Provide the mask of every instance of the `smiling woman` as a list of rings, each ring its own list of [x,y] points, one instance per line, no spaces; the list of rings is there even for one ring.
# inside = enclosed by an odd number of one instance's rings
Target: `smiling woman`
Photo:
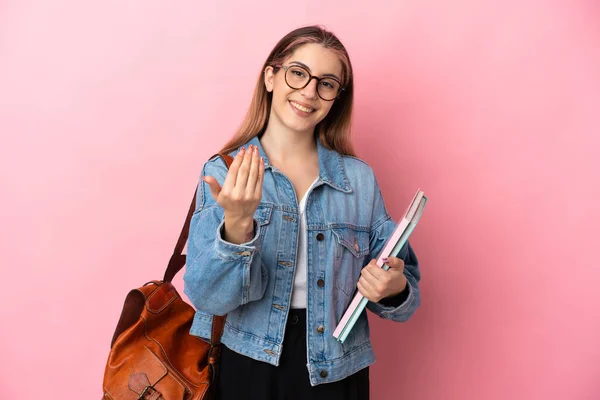
[[[294,93],[297,104],[313,110],[321,109],[318,116],[311,117],[315,134],[328,149],[335,149],[344,155],[355,155],[349,138],[353,100],[353,79],[352,66],[346,49],[335,35],[320,28],[312,26],[298,29],[283,37],[269,55],[262,66],[255,89],[253,99],[247,114],[239,130],[223,148],[222,152],[228,153],[237,149],[254,137],[263,134],[273,116],[272,102],[279,110],[281,97]],[[318,85],[317,93],[320,97],[316,99],[304,96],[311,90],[315,90],[313,85]],[[281,84],[282,93],[272,91],[277,83]],[[334,85],[331,90],[321,89],[330,85]],[[335,93],[333,97],[326,92]],[[274,80],[275,74],[280,79]],[[323,78],[333,78],[322,81]]]
[[[280,40],[263,65],[247,115],[239,130],[220,152],[234,157],[229,170],[221,157],[214,157],[204,164],[198,189],[196,209],[191,221],[184,291],[197,309],[191,334],[207,339],[213,336],[213,316],[227,314],[221,340],[223,344],[216,395],[221,400],[267,399],[362,400],[369,398],[369,367],[374,361],[367,316],[364,312],[343,345],[331,335],[349,303],[349,295],[357,288],[369,300],[368,309],[381,317],[399,322],[408,320],[420,303],[418,283],[421,277],[416,256],[408,242],[399,259],[389,258],[389,272],[377,266],[374,260],[396,225],[388,214],[372,169],[354,156],[350,140],[350,127],[353,99],[352,67],[345,48],[336,36],[320,27],[312,26],[293,31]]]
[[[336,54],[320,44],[310,43],[302,46],[297,49],[286,63],[287,65],[276,64],[265,67],[265,86],[267,91],[273,93],[272,98],[270,122],[268,128],[272,131],[284,127],[288,129],[310,135],[314,132],[314,128],[328,115],[341,88],[340,78],[342,71],[342,65]],[[282,68],[284,73],[275,73]],[[315,76],[310,75],[312,70]]]

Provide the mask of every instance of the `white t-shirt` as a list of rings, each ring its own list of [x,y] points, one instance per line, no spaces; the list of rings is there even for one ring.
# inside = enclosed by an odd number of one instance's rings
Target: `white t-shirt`
[[[317,177],[305,194],[299,204],[299,235],[297,261],[295,272],[291,303],[291,308],[307,308],[307,293],[306,289],[307,279],[307,235],[305,211],[306,209],[306,202],[307,195],[318,180],[319,178]]]

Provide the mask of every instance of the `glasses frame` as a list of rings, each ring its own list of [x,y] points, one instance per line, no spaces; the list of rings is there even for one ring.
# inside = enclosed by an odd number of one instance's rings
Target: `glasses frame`
[[[318,77],[313,75],[304,67],[300,65],[287,65],[277,64],[271,66],[274,68],[280,68],[284,70],[284,79],[287,85],[292,89],[297,90],[301,90],[307,87],[313,79],[317,79],[317,87],[321,80],[330,79],[336,81],[340,86],[337,95],[332,99],[326,99],[321,96],[319,92],[318,87],[316,91],[319,98],[325,101],[333,101],[339,98],[345,89],[337,78],[331,77]],[[303,87],[297,88],[293,87],[288,83],[287,78],[287,72],[290,67],[295,67],[303,69],[308,74],[309,78],[307,82]]]

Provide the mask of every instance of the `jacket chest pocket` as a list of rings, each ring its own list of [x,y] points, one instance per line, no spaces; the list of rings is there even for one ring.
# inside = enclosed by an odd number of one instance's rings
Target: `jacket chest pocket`
[[[273,208],[273,204],[264,203],[260,203],[254,215],[254,218],[259,226],[260,232],[259,240],[261,249],[264,249],[265,238],[268,237],[273,228],[269,228]],[[261,263],[261,272],[263,277],[268,276],[268,271],[264,263]]]
[[[365,264],[365,258],[370,252],[370,248],[369,231],[355,228],[346,227],[342,228],[336,228],[332,230],[336,239],[335,248],[335,266],[334,270],[336,274],[335,280],[336,282],[336,287],[348,296],[352,296],[356,289],[356,285],[362,268]]]
[[[261,249],[268,231],[268,226],[270,222],[273,208],[273,204],[264,203],[260,203],[254,215],[254,218],[257,222],[259,226],[260,232],[260,237]]]

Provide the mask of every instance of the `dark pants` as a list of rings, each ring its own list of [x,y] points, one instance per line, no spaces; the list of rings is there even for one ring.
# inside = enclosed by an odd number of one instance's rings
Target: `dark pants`
[[[369,368],[364,369],[341,381],[311,386],[306,365],[307,350],[306,343],[306,310],[291,310],[287,324],[279,367],[252,359],[234,352],[222,345],[222,349],[216,400],[318,400],[322,399],[333,400],[369,400]]]

